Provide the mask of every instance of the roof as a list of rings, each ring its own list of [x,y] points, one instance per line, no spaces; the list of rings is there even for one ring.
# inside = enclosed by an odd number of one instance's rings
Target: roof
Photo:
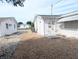
[[[60,16],[58,15],[38,15],[41,16],[44,20],[48,19],[53,20],[51,19],[57,18]]]
[[[58,18],[56,19],[60,18],[60,15],[37,15],[35,18],[35,19],[39,16],[44,20],[52,20]],[[34,21],[35,21],[35,20],[34,19]]]
[[[75,15],[78,15],[78,11],[73,11],[75,12],[72,12],[61,15],[61,18],[67,17]]]
[[[6,20],[12,20],[16,22],[17,24],[17,22],[14,17],[0,17],[0,22],[2,22]]]
[[[60,19],[58,22],[64,22],[71,21],[78,20],[78,15],[74,15],[76,16],[72,16]]]
[[[73,13],[68,13],[61,16],[59,21],[57,22],[62,22],[73,21],[78,20],[78,12],[71,12]]]

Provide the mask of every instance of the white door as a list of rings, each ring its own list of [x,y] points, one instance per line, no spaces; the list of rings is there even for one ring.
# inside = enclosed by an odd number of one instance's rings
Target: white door
[[[53,21],[49,21],[48,24],[47,31],[47,35],[50,36],[56,35],[55,30],[55,26]]]
[[[53,25],[49,25],[48,28],[48,36],[50,36],[55,35],[54,26]]]

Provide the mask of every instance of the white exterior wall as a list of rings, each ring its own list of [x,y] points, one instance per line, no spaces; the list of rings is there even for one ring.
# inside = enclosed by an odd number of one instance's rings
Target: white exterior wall
[[[76,21],[71,22],[71,20],[69,23],[69,20],[67,24],[67,21],[64,25],[64,23],[60,23],[58,27],[57,26],[58,32],[56,33],[67,36],[68,37],[74,37],[78,38],[78,22]],[[70,28],[65,28],[66,27],[64,26],[68,27]],[[65,24],[66,24],[67,25],[65,25]],[[62,26],[61,27],[61,25],[62,25]]]
[[[53,24],[55,24],[56,21],[57,23],[58,18],[54,17],[53,19],[42,19],[42,17],[40,16],[38,16],[34,23],[35,27],[35,31],[39,34],[45,36],[52,36],[56,35],[56,31],[55,33],[56,29],[55,27],[57,26]],[[51,28],[48,27],[51,26]],[[49,25],[49,23],[50,23],[50,24]]]
[[[58,34],[64,35],[68,37],[76,37],[77,39],[78,35],[78,31],[68,30],[64,30],[66,29],[62,30],[59,30]]]
[[[11,20],[7,19],[9,20],[6,20],[2,22],[1,21],[0,28],[0,35],[2,36],[11,34],[17,32],[17,23],[15,21]],[[9,24],[13,24],[10,26],[8,26],[8,30],[6,27],[6,23]],[[15,23],[15,27],[14,29],[14,25]]]
[[[45,28],[44,26],[45,30],[45,36],[50,36],[55,35],[54,27],[55,27],[53,22],[55,21],[51,20],[45,20]],[[48,27],[51,26],[50,28]]]
[[[0,24],[0,37],[1,35],[1,22]]]
[[[35,33],[37,30],[37,22],[36,24],[37,20],[35,19],[34,23]]]
[[[34,23],[35,27],[35,31],[39,34],[44,36],[44,20],[39,16],[38,16]]]
[[[20,25],[19,29],[20,27],[20,29],[25,28],[24,24],[21,24],[23,25]]]

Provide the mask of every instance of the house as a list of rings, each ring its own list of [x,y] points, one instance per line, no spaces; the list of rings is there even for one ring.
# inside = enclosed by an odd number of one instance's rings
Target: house
[[[25,28],[28,29],[31,27],[28,25],[26,25]]]
[[[34,22],[35,32],[36,32],[41,35],[46,36],[50,36],[55,35],[56,27],[55,25],[59,19],[60,15],[37,15],[35,18]]]
[[[21,24],[17,26],[19,27],[18,28],[19,30],[28,29],[30,28],[30,26],[26,24]]]
[[[67,36],[68,37],[76,37],[77,39],[78,35],[78,12],[72,12],[61,16],[59,22],[58,20],[58,24],[59,24],[57,28],[58,30],[58,32],[56,33]]]
[[[0,17],[0,36],[9,35],[13,33],[17,32],[17,22],[14,17]]]
[[[18,29],[24,29],[25,28],[25,24],[22,22],[18,22],[17,25]]]
[[[17,28],[21,29],[25,29],[25,25],[23,24],[19,24],[21,25]]]

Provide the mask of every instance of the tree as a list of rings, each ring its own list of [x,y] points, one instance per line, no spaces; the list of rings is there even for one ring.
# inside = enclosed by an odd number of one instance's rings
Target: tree
[[[26,24],[30,26],[30,27],[34,27],[34,23],[30,21],[26,21],[28,22]]]
[[[31,21],[27,21],[27,23],[26,24],[31,26],[32,22]]]
[[[20,27],[20,25],[24,24],[22,23],[24,22],[18,22],[18,27]]]
[[[30,29],[34,32],[35,31],[34,27],[34,23],[30,21],[26,21],[28,22],[26,24],[30,26]]]
[[[1,0],[0,1],[4,3],[4,1],[8,2],[6,3],[11,3],[15,6],[19,6],[18,5],[22,7],[24,6],[23,2],[24,4],[25,0]]]
[[[23,24],[23,22],[18,22],[19,25]]]

